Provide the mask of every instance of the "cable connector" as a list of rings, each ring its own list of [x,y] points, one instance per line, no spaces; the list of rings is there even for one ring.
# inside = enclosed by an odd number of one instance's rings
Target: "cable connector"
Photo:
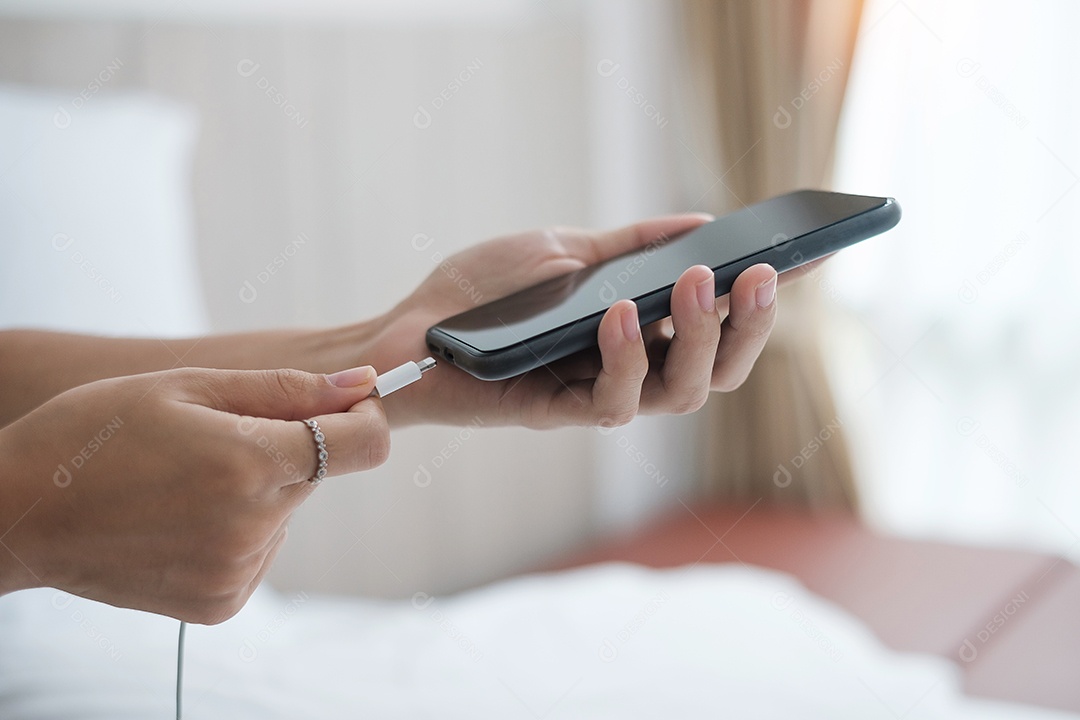
[[[378,376],[376,380],[376,388],[373,394],[378,397],[384,398],[390,394],[421,379],[422,374],[436,366],[435,358],[429,357],[417,362],[408,362]]]

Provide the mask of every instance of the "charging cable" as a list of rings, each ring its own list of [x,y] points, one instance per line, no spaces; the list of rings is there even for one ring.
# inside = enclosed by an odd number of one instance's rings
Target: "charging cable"
[[[378,376],[376,382],[375,396],[383,398],[396,391],[419,380],[425,372],[433,368],[436,364],[435,358],[429,357],[417,362],[407,362]]]
[[[176,696],[175,700],[176,720],[182,720],[182,689],[184,649],[187,622],[180,621],[178,641],[176,683]]]

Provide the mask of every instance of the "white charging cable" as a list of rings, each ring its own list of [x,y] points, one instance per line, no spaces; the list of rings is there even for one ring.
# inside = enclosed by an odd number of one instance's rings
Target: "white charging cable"
[[[176,713],[176,720],[182,720],[182,699],[183,677],[184,655],[184,648],[187,623],[181,620],[179,630],[177,656],[176,689],[175,707]]]
[[[422,375],[436,365],[435,358],[429,357],[417,362],[407,362],[378,376],[376,380],[376,388],[373,394],[378,397],[384,398],[390,394],[421,379]]]

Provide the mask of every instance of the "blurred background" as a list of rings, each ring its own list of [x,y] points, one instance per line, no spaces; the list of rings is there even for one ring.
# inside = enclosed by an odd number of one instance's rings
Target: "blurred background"
[[[6,0],[0,11],[0,324],[160,336],[353,322],[387,310],[453,251],[500,234],[549,225],[616,226],[654,214],[694,210],[722,213],[800,186],[897,197],[905,212],[898,229],[848,250],[780,295],[781,324],[748,384],[693,416],[641,419],[614,432],[418,427],[395,435],[392,460],[376,471],[327,483],[300,511],[270,579],[277,588],[392,597],[457,590],[546,565],[582,544],[708,500],[858,513],[877,528],[905,536],[1034,549],[1080,559],[1080,497],[1071,445],[1080,431],[1080,403],[1076,223],[1080,202],[1080,138],[1075,130],[1080,52],[1073,39],[1080,8],[1064,0],[1025,4],[878,0],[780,3],[515,0],[365,0],[136,2],[132,0]]]

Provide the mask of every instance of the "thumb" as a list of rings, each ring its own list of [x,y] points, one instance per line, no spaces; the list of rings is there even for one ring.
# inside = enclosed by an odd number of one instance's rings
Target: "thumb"
[[[329,375],[309,373],[292,369],[266,370],[197,370],[179,371],[198,375],[195,382],[182,383],[184,400],[228,413],[274,419],[294,420],[327,414],[343,412],[369,396],[374,391],[377,374],[372,366],[361,366]]]
[[[611,231],[568,230],[563,232],[560,238],[570,254],[589,264],[595,264],[619,255],[637,250],[651,243],[663,244],[669,239],[694,229],[703,224],[715,219],[712,215],[704,213],[689,213],[685,214],[662,216],[646,220]]]

